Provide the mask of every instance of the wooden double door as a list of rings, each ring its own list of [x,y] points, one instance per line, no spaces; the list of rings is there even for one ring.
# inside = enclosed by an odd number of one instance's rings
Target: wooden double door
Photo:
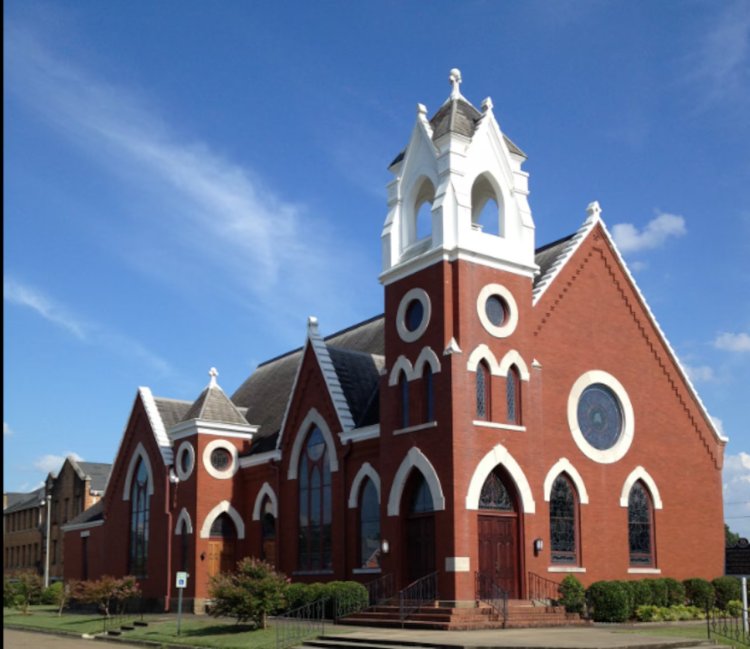
[[[422,577],[435,571],[435,519],[434,514],[421,514],[423,515],[409,517],[406,522],[405,549],[405,567],[404,572],[405,586]]]
[[[207,573],[209,578],[223,572],[230,572],[236,569],[235,560],[235,543],[234,539],[213,539],[208,541],[207,564]]]
[[[517,515],[479,515],[478,520],[479,554],[479,571],[488,576],[512,598],[520,598],[520,565],[518,519]],[[492,597],[491,592],[481,592],[482,589],[486,589],[486,582],[480,584],[480,597]]]

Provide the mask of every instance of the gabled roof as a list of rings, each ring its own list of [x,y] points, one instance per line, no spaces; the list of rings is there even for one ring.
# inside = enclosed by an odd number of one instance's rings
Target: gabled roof
[[[102,498],[93,505],[65,523],[63,526],[63,530],[71,527],[95,523],[103,520],[104,506],[104,501]]]
[[[191,409],[192,402],[185,400],[181,400],[158,397],[154,397],[157,409],[166,429],[169,429],[176,424],[183,420],[188,411]]]
[[[16,492],[5,494],[8,498],[8,505],[3,511],[4,515],[34,507],[39,507],[44,497],[45,491],[45,487],[41,487],[31,492],[21,493]]]
[[[184,415],[181,421],[196,420],[247,426],[248,422],[217,384],[213,382],[206,387],[198,398]]]
[[[88,462],[72,462],[74,468],[77,466],[79,470],[79,474],[84,480],[86,477],[90,478],[90,489],[93,491],[104,491],[112,469],[112,464]]]

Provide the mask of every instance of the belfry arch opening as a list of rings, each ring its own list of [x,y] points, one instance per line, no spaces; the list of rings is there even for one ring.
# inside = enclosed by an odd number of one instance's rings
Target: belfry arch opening
[[[488,174],[482,174],[475,179],[472,188],[471,195],[472,217],[472,227],[476,230],[497,236],[504,236],[504,229],[502,205],[502,197],[495,187]]]
[[[424,177],[419,182],[413,205],[413,209],[414,221],[411,225],[408,240],[409,245],[417,241],[428,239],[432,237],[432,207],[435,197],[435,189],[433,184],[428,178]]]

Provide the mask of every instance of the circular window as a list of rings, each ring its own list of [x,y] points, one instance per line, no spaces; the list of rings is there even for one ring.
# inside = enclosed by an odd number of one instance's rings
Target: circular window
[[[227,479],[232,477],[239,468],[237,448],[230,443],[224,440],[215,440],[208,443],[203,452],[203,465],[207,472],[212,476],[219,479]]]
[[[190,476],[193,470],[195,461],[195,452],[191,442],[183,442],[180,446],[177,452],[175,466],[177,474],[180,480],[187,480]]]
[[[518,323],[518,310],[512,294],[507,288],[499,284],[488,284],[480,292],[477,299],[477,313],[483,326],[492,336],[501,338],[510,336],[514,331]]]
[[[600,463],[612,463],[623,457],[631,445],[634,432],[634,418],[632,405],[622,384],[610,374],[599,370],[593,370],[584,374],[575,382],[568,399],[568,420],[574,440],[585,455]]]
[[[396,324],[399,335],[402,340],[406,342],[412,342],[418,339],[425,331],[429,323],[431,314],[431,303],[428,295],[422,288],[413,288],[406,293],[402,298],[399,304],[396,320]]]

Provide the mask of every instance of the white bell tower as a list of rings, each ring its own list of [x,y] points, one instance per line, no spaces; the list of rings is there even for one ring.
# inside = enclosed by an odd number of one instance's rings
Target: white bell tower
[[[460,92],[461,72],[454,68],[450,73],[451,94],[432,118],[428,119],[426,106],[418,104],[416,122],[407,147],[389,167],[396,177],[388,185],[388,213],[381,236],[383,257],[382,284],[388,284],[439,261],[464,259],[532,278],[537,269],[535,258],[534,224],[528,201],[528,173],[521,168],[527,156],[502,133],[493,111],[491,98],[483,100],[481,113],[465,99]],[[485,218],[487,204],[497,207],[497,222],[484,229],[479,216]],[[417,218],[426,203],[429,207],[431,218],[427,228],[417,228]]]

